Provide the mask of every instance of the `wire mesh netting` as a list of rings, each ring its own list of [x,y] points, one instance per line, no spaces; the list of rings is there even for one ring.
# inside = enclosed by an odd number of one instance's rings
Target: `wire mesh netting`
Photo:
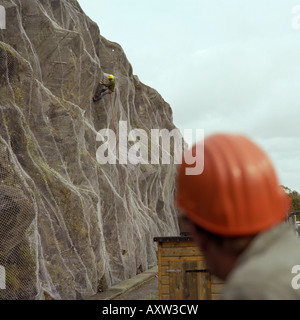
[[[0,144],[0,240],[0,265],[5,268],[5,282],[6,290],[1,290],[0,295],[1,299],[28,299],[36,295],[36,267],[34,251],[31,248],[30,239],[32,229],[31,225],[35,217],[33,205],[29,202],[30,196],[26,193],[24,185],[16,173],[13,164],[10,160],[8,151],[4,144]]]
[[[132,73],[132,68],[120,46],[101,37],[97,25],[84,15],[77,1],[58,0],[6,0],[7,29],[0,31],[0,270],[5,276],[5,290],[0,290],[0,299],[82,299],[156,265],[156,246],[152,237],[174,235],[178,233],[177,217],[173,202],[176,165],[99,165],[96,158],[97,144],[96,137],[99,129],[117,127],[119,120],[128,121],[128,128],[137,127],[149,133],[150,128],[174,128],[171,109],[156,91],[142,84]],[[111,106],[108,95],[95,106],[91,101],[100,79],[109,73],[115,74],[117,86]]]

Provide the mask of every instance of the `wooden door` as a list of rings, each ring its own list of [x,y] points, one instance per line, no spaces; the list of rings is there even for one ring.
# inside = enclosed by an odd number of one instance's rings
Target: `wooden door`
[[[210,282],[210,275],[205,266],[204,261],[194,260],[174,260],[169,262],[169,268],[167,271],[169,274],[169,282],[170,296],[169,294],[171,300],[209,300],[211,295],[210,292],[211,283]]]

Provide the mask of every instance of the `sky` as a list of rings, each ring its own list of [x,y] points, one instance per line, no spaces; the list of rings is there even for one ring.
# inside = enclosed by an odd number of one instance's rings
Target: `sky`
[[[94,0],[79,0],[81,7],[90,18],[98,24],[101,34],[108,39],[121,45],[135,73],[142,82],[156,89],[170,105],[173,111],[174,124],[182,131],[186,129],[204,129],[205,136],[220,132],[244,134],[254,141],[267,152],[277,171],[280,183],[300,193],[300,0],[183,0],[116,0],[112,1]]]

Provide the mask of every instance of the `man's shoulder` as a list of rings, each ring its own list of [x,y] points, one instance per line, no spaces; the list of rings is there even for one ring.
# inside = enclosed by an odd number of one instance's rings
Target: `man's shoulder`
[[[226,282],[225,287],[223,293],[225,299],[248,299],[249,296],[256,296],[260,291],[262,287],[266,289],[270,281],[269,272],[268,274],[267,268],[261,268],[261,262],[252,260],[248,262],[233,269]]]
[[[226,282],[224,290],[224,299],[300,299],[300,290],[294,290],[291,283],[294,276],[292,269],[297,261],[287,256],[283,257],[280,257],[280,252],[274,253],[270,252],[253,258],[242,264],[237,266],[232,272]]]

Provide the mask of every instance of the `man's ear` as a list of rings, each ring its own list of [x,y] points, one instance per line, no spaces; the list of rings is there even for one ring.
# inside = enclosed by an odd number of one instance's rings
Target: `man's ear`
[[[198,231],[192,223],[190,226],[190,231],[191,229],[192,236],[197,245],[199,246],[201,251],[204,252],[208,251],[207,250],[208,244],[207,239],[205,235],[199,232]]]

